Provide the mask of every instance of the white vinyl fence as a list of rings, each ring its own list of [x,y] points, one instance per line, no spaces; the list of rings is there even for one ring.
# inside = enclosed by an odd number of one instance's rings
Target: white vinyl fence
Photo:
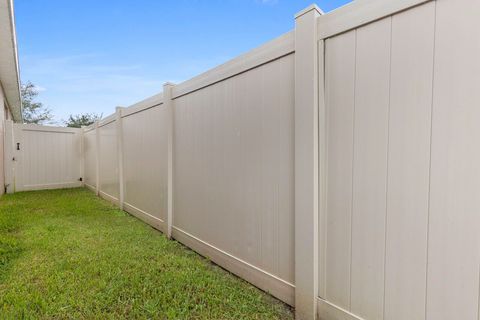
[[[294,143],[293,139],[294,73],[294,34],[290,33],[257,50],[181,85],[166,85],[164,94],[155,96],[128,108],[118,108],[116,113],[85,129],[85,183],[102,197],[120,205],[124,209],[246,279],[290,304],[294,303],[294,212],[293,165]],[[169,203],[173,203],[169,217]],[[169,182],[173,186],[169,195]]]
[[[476,0],[359,0],[324,16],[314,5],[297,14],[295,30],[263,46],[179,85],[166,84],[162,93],[123,109],[85,129],[44,135],[40,129],[27,134],[20,124],[13,134],[22,137],[19,160],[12,162],[18,190],[34,189],[41,185],[75,186],[80,176],[88,188],[220,265],[296,308],[298,319],[480,320],[480,89],[480,3]],[[63,167],[58,161],[72,164],[72,170],[53,172],[49,166]],[[58,152],[48,162],[42,148]],[[83,150],[82,158],[75,150]]]
[[[5,175],[6,191],[10,193],[19,191],[78,187],[82,185],[81,179],[83,175],[82,170],[83,165],[82,146],[82,129],[53,127],[13,123],[11,120],[7,120],[5,136],[5,162],[6,166]]]
[[[325,60],[326,178],[326,197],[320,223],[319,308],[321,314],[343,314],[345,310],[364,319],[479,319],[480,225],[480,64],[478,58],[480,54],[480,2],[467,0],[440,0],[436,1],[386,1],[375,6],[374,1],[359,2],[319,20],[318,31],[325,48]],[[394,5],[419,4],[413,8],[383,17],[375,22],[348,30],[342,23],[364,22],[362,9],[369,2],[373,5],[367,11],[380,13]],[[352,15],[356,11],[363,17]]]

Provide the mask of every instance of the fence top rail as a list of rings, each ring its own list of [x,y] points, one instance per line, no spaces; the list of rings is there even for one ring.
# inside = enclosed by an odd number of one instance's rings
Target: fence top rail
[[[81,132],[82,129],[78,128],[65,127],[47,126],[35,124],[29,124],[13,123],[13,127],[14,126],[22,130],[29,131],[51,132],[66,133],[77,133]]]
[[[153,107],[158,106],[163,104],[163,92],[161,92],[134,104],[122,110],[122,117],[126,117]]]
[[[91,125],[84,127],[83,126],[84,133],[90,132],[94,130],[95,130],[95,124],[91,124]]]
[[[214,68],[191,79],[176,85],[173,89],[172,98],[175,99],[190,93],[214,84],[272,61],[287,55],[293,53],[295,49],[294,31],[291,31],[267,43],[240,56]]]
[[[294,52],[295,46],[294,31],[291,31],[265,44],[242,55],[212,69],[180,84],[173,87],[172,99],[175,99],[208,86],[214,84],[262,65],[269,62],[290,54]],[[163,104],[163,92],[157,94],[136,103],[122,110],[122,118]],[[99,121],[99,128],[115,121],[115,114],[112,114]],[[84,128],[85,132],[93,130],[94,126]]]
[[[115,121],[116,119],[116,114],[114,113],[104,118],[99,121],[99,127],[102,127],[107,125]]]
[[[321,16],[317,20],[317,28],[318,40],[326,39],[334,36],[362,26],[408,9],[433,0],[356,0],[329,13]]]

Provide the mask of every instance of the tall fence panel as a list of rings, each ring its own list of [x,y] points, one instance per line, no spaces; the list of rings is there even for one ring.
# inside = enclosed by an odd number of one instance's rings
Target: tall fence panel
[[[99,146],[98,150],[99,176],[99,192],[101,196],[113,201],[113,202],[118,203],[119,197],[119,168],[118,164],[117,139],[115,117],[115,114],[106,118],[99,123],[98,130],[98,140]]]
[[[12,192],[32,190],[77,187],[81,186],[81,176],[82,142],[80,129],[51,127],[23,124],[14,124],[7,127],[12,129],[13,138],[11,139],[6,161],[6,170],[10,171],[8,175],[9,179],[7,182],[7,191]]]
[[[117,203],[127,211],[168,234],[167,229],[172,229],[172,236],[197,251],[290,304],[294,304],[294,209],[293,168],[294,126],[293,118],[294,62],[293,33],[289,33],[256,50],[173,88],[173,95],[157,95],[127,108],[121,108],[113,115],[84,130],[85,144],[85,170],[87,185],[94,189],[98,186],[100,196]],[[169,174],[173,179],[174,218],[168,216]],[[123,188],[124,202],[119,204],[119,194]],[[173,118],[169,110],[172,105],[174,110]],[[171,125],[174,129],[171,136],[169,132]],[[98,162],[99,171],[94,170]]]
[[[174,199],[173,236],[188,245],[212,257],[214,261],[230,269],[287,301],[292,301],[294,274],[294,265],[293,166],[293,88],[294,56],[291,54],[220,82],[174,99]]]
[[[473,84],[479,82],[477,56],[480,52],[478,37],[479,21],[472,12],[480,10],[478,1],[446,1],[413,2],[410,9],[400,2],[373,3],[369,10],[380,14],[369,24],[365,24],[360,1],[319,19],[319,26],[326,37],[325,41],[327,145],[326,210],[324,224],[320,226],[320,256],[325,256],[320,265],[319,314],[327,319],[361,318],[366,319],[466,319],[477,320],[479,307],[479,215],[475,213],[480,207],[478,195],[480,175],[478,159],[478,128],[471,120],[479,117],[477,105],[480,97]],[[402,12],[391,15],[393,7]],[[361,26],[348,25],[356,20]],[[454,21],[451,10],[456,10]]]
[[[167,203],[167,134],[168,120],[164,106],[160,103],[154,106],[148,105],[140,110],[136,108],[125,109],[122,116],[122,124],[124,151],[125,200],[124,205],[125,210],[134,214],[161,230],[165,232],[166,225]]]
[[[319,295],[333,305],[366,319],[423,319],[425,315],[428,217],[429,175],[432,92],[435,3],[428,3],[423,5],[328,39],[326,45],[327,164],[327,192],[325,264],[319,266],[319,272],[325,272],[326,281]]]
[[[480,99],[480,21],[477,16],[480,11],[480,2],[473,0],[437,0],[436,5],[435,51],[433,87],[432,133],[430,188],[430,208],[428,236],[427,301],[427,319],[477,319],[480,315],[480,292],[479,288],[480,262],[480,166],[479,127],[480,111],[479,105]]]

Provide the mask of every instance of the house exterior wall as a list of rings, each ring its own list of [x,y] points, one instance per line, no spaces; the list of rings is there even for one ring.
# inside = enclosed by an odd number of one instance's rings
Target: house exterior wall
[[[13,118],[11,111],[8,107],[6,99],[0,82],[0,195],[3,195],[5,192],[5,161],[4,156],[5,152],[4,148],[5,130],[5,121]]]
[[[6,120],[13,120],[17,122],[22,122],[21,107],[21,99],[19,82],[19,74],[14,13],[13,4],[13,0],[0,0],[0,196],[5,192],[5,183],[7,175],[5,169],[5,144]]]

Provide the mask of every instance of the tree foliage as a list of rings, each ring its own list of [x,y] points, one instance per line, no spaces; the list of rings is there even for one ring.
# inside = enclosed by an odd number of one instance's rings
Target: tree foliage
[[[64,122],[67,127],[80,128],[83,126],[87,126],[92,124],[98,120],[102,119],[102,114],[88,113],[83,113],[85,114],[70,115],[68,119]]]
[[[38,89],[35,86],[32,82],[28,81],[28,82],[21,85],[22,109],[23,113],[23,117],[24,123],[43,124],[51,122],[53,119],[53,115],[50,109],[46,107],[40,102],[35,101],[39,93]]]

